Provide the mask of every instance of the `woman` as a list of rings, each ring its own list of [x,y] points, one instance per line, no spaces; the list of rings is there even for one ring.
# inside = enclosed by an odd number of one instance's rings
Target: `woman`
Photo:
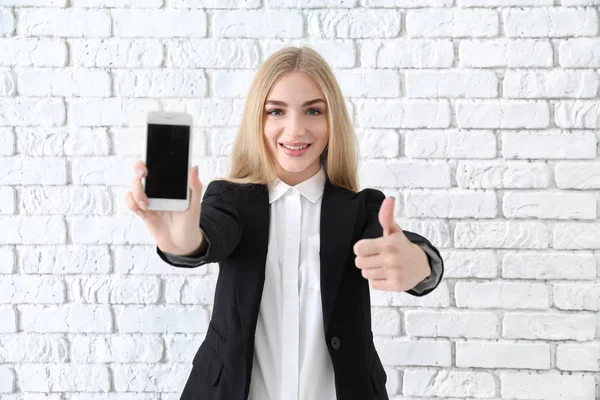
[[[320,55],[311,49],[289,47],[276,52],[257,71],[249,93],[232,153],[232,167],[229,176],[211,181],[201,202],[202,187],[196,166],[190,175],[191,205],[186,212],[147,212],[141,180],[147,172],[142,162],[136,164],[139,173],[127,198],[129,208],[140,215],[156,241],[158,255],[169,264],[182,267],[195,267],[218,261],[219,269],[213,312],[206,336],[193,361],[193,367],[181,400],[312,400],[387,399],[385,371],[374,347],[371,327],[370,288],[406,292],[419,296],[429,293],[438,285],[443,273],[443,262],[437,249],[426,239],[414,233],[402,230],[393,220],[393,199],[386,199],[382,192],[372,189],[359,190],[356,137],[338,84],[330,68]]]

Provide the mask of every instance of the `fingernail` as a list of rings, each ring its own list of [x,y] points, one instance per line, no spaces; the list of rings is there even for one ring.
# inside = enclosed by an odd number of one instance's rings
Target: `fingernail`
[[[141,207],[144,211],[148,209],[148,203],[142,200],[141,202],[140,200],[140,205]]]
[[[138,176],[139,177],[143,177],[144,173],[145,175],[145,170],[141,168],[137,168],[136,171],[136,172]]]
[[[197,165],[195,167],[196,169],[196,173],[198,177],[199,175],[199,166]]]

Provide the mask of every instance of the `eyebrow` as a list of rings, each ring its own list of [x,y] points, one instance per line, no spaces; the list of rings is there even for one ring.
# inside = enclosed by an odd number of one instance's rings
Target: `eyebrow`
[[[280,106],[286,107],[288,106],[285,102],[276,100],[268,100],[267,99],[266,104],[270,104]],[[320,102],[325,103],[325,101],[324,100],[319,98],[320,99],[316,99],[305,102],[302,106],[303,107],[311,105]]]

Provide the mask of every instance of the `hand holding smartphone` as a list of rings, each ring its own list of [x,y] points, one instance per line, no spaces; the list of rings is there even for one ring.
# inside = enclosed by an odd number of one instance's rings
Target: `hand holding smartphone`
[[[142,218],[160,249],[167,253],[184,255],[193,253],[204,243],[200,227],[202,184],[199,179],[197,168],[190,168],[192,139],[191,134],[192,119],[189,114],[168,112],[152,112],[147,115],[147,126],[145,138],[145,161],[138,161],[134,166],[135,176],[132,183],[132,190],[125,195],[128,208]]]

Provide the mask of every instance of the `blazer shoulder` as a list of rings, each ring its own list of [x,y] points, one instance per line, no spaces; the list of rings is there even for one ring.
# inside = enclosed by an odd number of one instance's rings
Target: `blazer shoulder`
[[[384,193],[377,189],[369,188],[365,188],[356,194],[357,198],[362,202],[366,203],[367,205],[371,204],[380,205],[384,201],[386,197]]]

